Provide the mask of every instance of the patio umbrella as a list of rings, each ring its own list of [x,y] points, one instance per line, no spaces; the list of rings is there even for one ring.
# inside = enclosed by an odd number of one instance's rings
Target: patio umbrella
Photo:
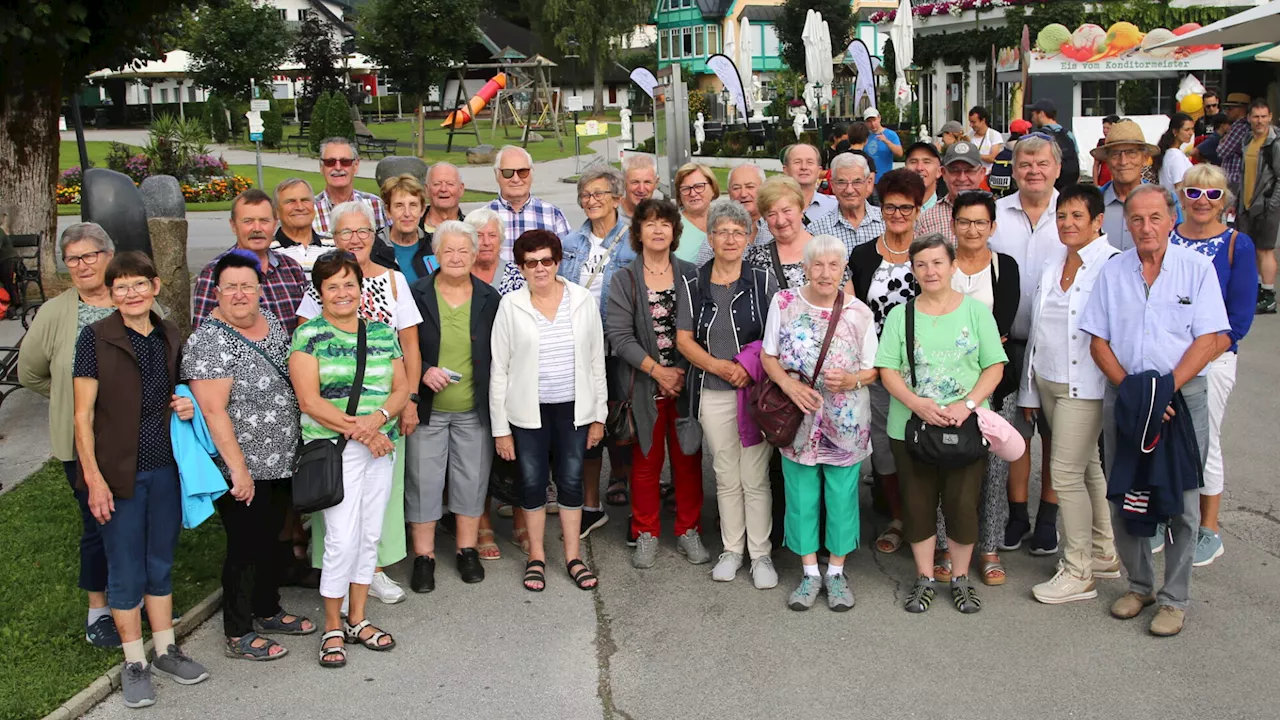
[[[733,23],[728,23],[724,29],[723,54],[736,62],[739,56],[738,55],[735,34],[735,27]]]
[[[912,93],[906,81],[907,68],[913,64],[914,48],[914,24],[910,0],[901,0],[894,22],[890,29],[890,37],[894,45],[895,57],[895,67],[897,79],[895,83],[894,93],[895,103],[900,110],[905,110],[910,106]]]
[[[1280,36],[1280,0],[1273,0],[1264,5],[1248,9],[1202,28],[1174,38],[1148,49],[1176,46],[1221,45],[1236,45],[1263,42],[1275,42]]]
[[[821,47],[819,37],[821,26],[821,17],[817,11],[811,9],[806,12],[806,20],[801,36],[805,51],[805,76],[806,80],[804,92],[805,103],[811,114],[816,114],[818,107],[818,99],[814,85],[821,81]]]
[[[828,106],[832,95],[831,90],[834,79],[833,49],[832,49],[829,26],[826,21],[822,20],[819,27],[818,37],[819,45],[819,69],[821,86],[819,101],[819,106]]]

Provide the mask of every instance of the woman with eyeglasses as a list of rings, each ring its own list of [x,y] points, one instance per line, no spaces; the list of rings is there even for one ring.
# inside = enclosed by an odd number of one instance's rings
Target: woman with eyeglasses
[[[1249,332],[1256,308],[1257,266],[1254,243],[1248,235],[1227,227],[1223,220],[1226,209],[1235,206],[1224,172],[1215,165],[1201,164],[1186,172],[1179,195],[1184,221],[1176,227],[1170,238],[1171,243],[1191,248],[1211,259],[1216,270],[1228,313],[1231,328],[1226,337],[1230,344],[1207,368],[1209,413],[1209,449],[1204,471],[1204,486],[1201,491],[1201,522],[1193,566],[1207,566],[1224,553],[1218,519],[1225,474],[1221,441],[1222,425],[1228,399],[1235,383],[1239,341]]]
[[[804,257],[805,248],[813,236],[806,228],[804,221],[804,195],[798,183],[787,175],[779,175],[768,179],[757,193],[756,204],[772,236],[771,241],[750,246],[744,254],[743,260],[765,270],[772,276],[780,289],[798,288],[806,284]]]
[[[352,201],[336,206],[330,215],[337,252],[351,254],[360,266],[362,290],[358,309],[360,317],[366,321],[387,324],[396,331],[403,353],[406,376],[421,379],[422,373],[418,327],[423,321],[404,275],[378,264],[370,258],[376,235],[373,210],[361,201]],[[413,433],[419,423],[417,408],[418,396],[415,387],[399,414],[393,483],[383,523],[378,549],[378,564],[369,593],[386,604],[402,602],[406,597],[404,590],[384,572],[384,568],[399,562],[407,556],[404,514],[404,436]],[[322,305],[318,288],[313,284],[308,290],[297,311],[300,323],[321,315]],[[314,514],[312,533],[312,554],[314,567],[322,567],[324,527],[322,515]]]
[[[230,489],[215,501],[228,540],[222,574],[225,653],[230,657],[255,661],[271,661],[286,655],[287,649],[265,635],[309,635],[317,629],[309,619],[286,612],[281,606],[279,589],[292,548],[279,540],[291,499],[291,478],[300,431],[298,403],[287,372],[291,337],[277,317],[258,303],[263,279],[258,258],[249,251],[234,248],[215,263],[213,278],[218,304],[186,341],[180,371],[195,397],[218,452],[214,460]]]
[[[850,253],[849,266],[855,295],[873,311],[878,337],[883,331],[885,319],[893,308],[915,297],[919,290],[908,256],[909,249],[914,237],[914,229],[924,201],[925,188],[923,180],[913,170],[900,169],[882,173],[876,184],[885,226],[885,233],[875,240],[858,246]],[[891,397],[881,382],[869,385],[872,414],[872,459],[874,482],[891,518],[888,528],[875,540],[875,548],[882,553],[895,553],[901,548],[904,536],[898,474],[887,433],[887,423]]]
[[[1168,129],[1161,136],[1157,145],[1161,152],[1153,158],[1153,167],[1161,185],[1172,194],[1177,195],[1185,174],[1194,166],[1182,148],[1192,142],[1195,132],[1195,121],[1187,113],[1175,113],[1170,118]]]
[[[707,256],[704,247],[708,240],[708,214],[711,203],[719,198],[720,190],[718,180],[710,168],[698,163],[687,163],[677,170],[674,182],[677,194],[676,201],[682,212],[682,240],[676,254],[680,259],[697,264],[701,257],[705,263]]]

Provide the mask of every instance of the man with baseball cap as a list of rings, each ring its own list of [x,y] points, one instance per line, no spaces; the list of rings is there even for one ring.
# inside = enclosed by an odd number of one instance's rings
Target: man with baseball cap
[[[958,195],[963,192],[982,189],[982,184],[986,174],[981,157],[976,145],[966,139],[951,145],[943,157],[943,174],[948,190],[947,197],[939,201],[930,209],[922,213],[916,223],[915,229],[917,236],[940,233],[954,246],[956,241],[952,227],[952,214],[953,204]]]
[[[1080,166],[1077,140],[1073,134],[1058,123],[1056,104],[1050,99],[1041,99],[1025,108],[1035,128],[1055,140],[1059,146],[1062,156],[1062,171],[1055,188],[1060,190],[1067,185],[1078,183],[1080,175]]]
[[[903,157],[903,149],[900,138],[896,132],[882,125],[879,111],[873,107],[864,111],[863,118],[867,125],[871,135],[864,148],[864,152],[873,159],[877,173],[883,173],[893,169],[895,159]]]
[[[1010,123],[1009,138],[995,158],[989,171],[988,184],[996,198],[1005,197],[1018,190],[1013,180],[1013,150],[1016,143],[1021,137],[1031,131],[1032,126],[1029,121],[1022,119],[1016,119]]]
[[[941,154],[933,143],[920,141],[913,144],[906,149],[905,156],[905,167],[921,177],[925,185],[925,199],[920,212],[928,211],[941,199],[946,196],[945,184],[939,182],[942,174]]]
[[[1133,247],[1134,243],[1125,220],[1124,203],[1130,192],[1143,183],[1142,172],[1149,159],[1160,151],[1157,147],[1147,142],[1140,126],[1130,120],[1121,120],[1113,125],[1105,140],[1104,144],[1091,150],[1091,155],[1108,166],[1112,180],[1102,187],[1105,210],[1103,230],[1111,244],[1122,251]]]
[[[1227,176],[1230,189],[1239,198],[1243,180],[1244,158],[1244,148],[1252,133],[1247,117],[1248,109],[1252,99],[1247,93],[1236,92],[1228,94],[1223,106],[1228,119],[1232,122],[1231,128],[1218,144],[1217,151],[1223,169]]]

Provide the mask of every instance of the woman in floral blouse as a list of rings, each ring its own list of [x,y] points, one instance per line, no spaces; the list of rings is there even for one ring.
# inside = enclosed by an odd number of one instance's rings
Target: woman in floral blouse
[[[807,610],[825,589],[830,609],[843,612],[854,605],[854,596],[844,569],[846,556],[857,548],[860,529],[858,495],[859,464],[870,455],[870,405],[867,387],[879,377],[873,363],[878,347],[875,319],[869,307],[852,295],[840,295],[847,263],[845,245],[832,235],[818,235],[807,243],[803,259],[807,285],[780,291],[773,297],[763,338],[762,364],[769,376],[806,415],[791,446],[780,449],[786,496],[785,545],[802,557],[803,577],[788,601],[792,610]],[[843,303],[836,330],[814,387],[798,377],[812,378],[837,300]],[[827,512],[825,546],[831,554],[825,575],[820,575],[817,556],[819,548],[819,513],[824,502]]]
[[[632,534],[637,538],[632,563],[637,568],[650,568],[655,562],[660,531],[660,499],[659,482],[664,461],[664,443],[670,449],[676,505],[675,531],[678,549],[693,564],[707,563],[709,556],[700,539],[700,518],[703,501],[701,431],[696,419],[690,417],[687,397],[683,393],[688,362],[676,349],[676,283],[694,277],[698,268],[673,254],[680,242],[681,228],[679,210],[670,200],[642,200],[632,218],[629,241],[638,258],[614,274],[609,290],[605,330],[609,344],[630,370],[620,378],[630,393],[638,442],[632,445],[632,473],[631,484]]]

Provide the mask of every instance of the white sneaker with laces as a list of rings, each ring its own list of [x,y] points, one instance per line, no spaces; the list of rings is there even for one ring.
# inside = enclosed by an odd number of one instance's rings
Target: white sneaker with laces
[[[768,589],[776,587],[778,580],[778,576],[771,559],[769,556],[763,556],[752,560],[751,570],[754,586],[758,589]]]
[[[712,571],[712,576],[713,580],[721,582],[728,582],[733,580],[736,576],[737,571],[741,568],[743,560],[742,555],[736,552],[730,551],[724,551],[719,557],[717,562]]]
[[[1037,601],[1046,604],[1062,604],[1070,602],[1097,598],[1096,583],[1093,579],[1083,579],[1075,576],[1064,566],[1060,566],[1055,574],[1049,581],[1035,585],[1032,589],[1032,594]]]
[[[386,604],[395,604],[406,600],[406,594],[403,589],[384,572],[376,572],[370,585],[369,594]]]

